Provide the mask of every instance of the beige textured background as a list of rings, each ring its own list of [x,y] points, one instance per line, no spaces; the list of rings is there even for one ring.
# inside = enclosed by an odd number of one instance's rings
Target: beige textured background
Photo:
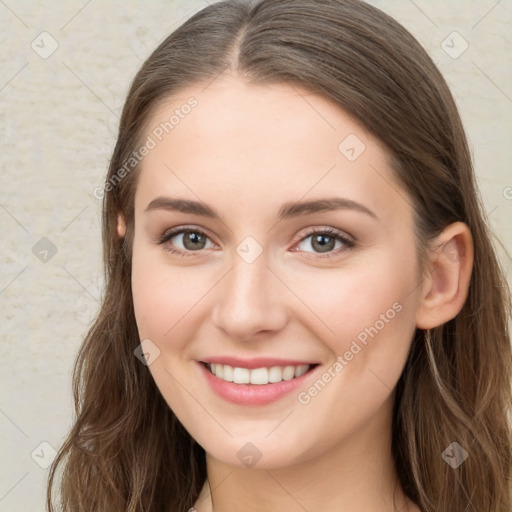
[[[129,83],[144,59],[184,19],[207,4],[206,0],[105,1],[68,0],[64,2],[0,0],[1,75],[0,82],[0,129],[1,151],[0,223],[3,235],[0,298],[2,308],[0,426],[0,512],[44,511],[44,490],[53,448],[59,448],[72,421],[71,368],[81,341],[98,308],[101,289],[100,203],[93,195],[93,189],[101,184],[113,146],[117,122]],[[508,252],[512,254],[512,172],[512,87],[511,50],[512,0],[374,0],[369,2],[385,10],[406,26],[428,50],[447,79],[459,105],[473,151],[478,177],[490,222]],[[510,260],[500,251],[509,278],[512,274]],[[43,53],[52,49],[53,39],[59,46],[49,57]],[[469,48],[457,57],[467,41]]]

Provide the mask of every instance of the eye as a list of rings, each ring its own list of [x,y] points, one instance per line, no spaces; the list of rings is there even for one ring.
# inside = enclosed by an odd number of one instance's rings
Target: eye
[[[184,256],[193,256],[192,252],[197,252],[211,247],[214,245],[208,237],[206,233],[198,229],[186,228],[180,227],[182,228],[172,229],[165,232],[156,241],[157,244],[165,245],[165,249],[172,253],[178,254]]]
[[[340,251],[349,250],[355,246],[355,243],[346,237],[330,228],[318,230],[316,229],[310,232],[303,237],[297,246],[302,251],[315,253],[317,257],[324,258],[332,257],[339,254]],[[308,251],[308,248],[312,248],[314,251]]]
[[[181,256],[194,256],[194,252],[198,252],[216,246],[211,241],[206,233],[200,229],[189,227],[181,227],[168,230],[155,240],[155,243],[165,246],[165,250]],[[355,242],[330,228],[320,229],[316,229],[311,231],[302,237],[300,241],[297,245],[300,251],[309,253],[313,252],[316,258],[327,258],[336,256],[342,251],[349,250],[355,246]],[[309,252],[308,247],[314,250]]]

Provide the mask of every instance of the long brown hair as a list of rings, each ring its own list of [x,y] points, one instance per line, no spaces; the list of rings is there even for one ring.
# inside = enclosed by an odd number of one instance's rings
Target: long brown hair
[[[143,140],[145,125],[155,106],[191,85],[210,82],[229,67],[249,82],[259,84],[294,83],[333,101],[358,120],[387,147],[395,174],[408,193],[415,212],[417,238],[422,249],[449,224],[458,220],[469,225],[474,241],[474,264],[467,300],[456,318],[428,332],[416,329],[408,360],[397,386],[393,420],[392,448],[400,482],[407,496],[425,512],[461,512],[466,510],[502,512],[511,511],[511,381],[512,359],[507,320],[511,312],[510,292],[494,250],[476,185],[466,137],[454,100],[440,72],[414,37],[391,17],[360,0],[227,0],[203,8],[164,40],[144,63],[132,82],[122,113],[117,141],[109,167],[103,205],[103,235],[106,288],[100,312],[86,337],[75,362],[73,378],[76,421],[52,465],[48,482],[47,511],[54,511],[52,489],[58,466],[62,468],[59,503],[62,511],[186,512],[193,505],[206,478],[205,452],[190,436],[165,402],[147,368],[133,354],[140,342],[133,310],[130,276],[137,168],[120,174],[120,170]],[[455,441],[469,454],[457,469],[443,461],[442,452]],[[119,239],[116,228],[119,211],[128,223],[126,237]]]

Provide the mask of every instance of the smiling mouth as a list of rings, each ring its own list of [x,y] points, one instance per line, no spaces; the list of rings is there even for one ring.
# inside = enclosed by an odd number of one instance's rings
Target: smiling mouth
[[[292,380],[303,375],[311,370],[319,364],[307,364],[301,365],[279,366],[263,367],[250,369],[241,367],[235,367],[224,364],[203,363],[210,372],[218,378],[226,382],[231,382],[237,384],[247,384],[264,385],[276,383]]]

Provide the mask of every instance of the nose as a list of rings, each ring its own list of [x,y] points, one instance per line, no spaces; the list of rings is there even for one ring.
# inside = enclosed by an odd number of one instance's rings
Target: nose
[[[215,301],[212,314],[212,319],[214,324],[232,338],[241,341],[249,341],[263,333],[269,334],[273,331],[278,331],[284,327],[288,320],[284,297],[286,296],[285,286],[267,266],[267,261],[263,254],[253,262],[249,263],[238,257],[234,259],[233,267],[217,287]]]

